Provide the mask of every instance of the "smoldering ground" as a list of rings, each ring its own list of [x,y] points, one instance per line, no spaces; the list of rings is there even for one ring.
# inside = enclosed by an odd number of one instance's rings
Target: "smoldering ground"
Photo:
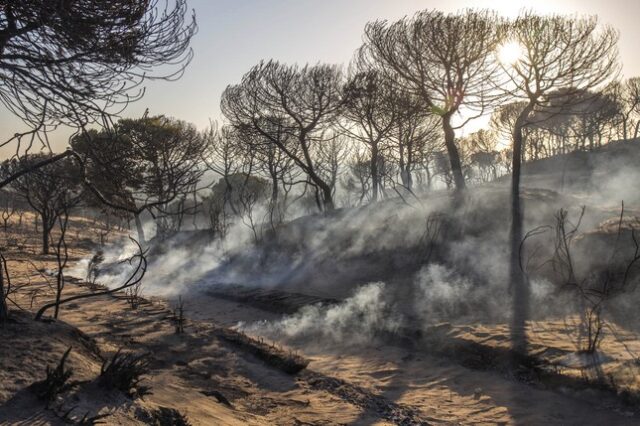
[[[391,198],[372,205],[341,209],[329,215],[300,216],[291,220],[257,241],[245,221],[237,220],[223,239],[195,238],[195,231],[180,234],[165,240],[155,240],[149,255],[149,268],[144,280],[144,293],[148,295],[195,297],[212,289],[220,290],[229,284],[307,294],[342,300],[337,304],[307,306],[292,315],[271,323],[241,324],[248,330],[275,338],[302,339],[317,337],[337,342],[364,342],[401,327],[426,328],[439,322],[485,321],[504,322],[509,321],[511,296],[507,278],[509,206],[508,182],[498,182],[471,189],[464,202],[454,210],[449,194],[436,192],[427,197]],[[626,215],[636,217],[639,197],[628,190],[609,191],[605,188],[621,188],[619,182],[637,175],[637,169],[628,167],[627,160],[617,160],[615,173],[604,174],[614,160],[600,157],[589,164],[588,173],[565,160],[565,169],[554,168],[553,164],[535,165],[524,177],[525,230],[548,226],[547,232],[523,244],[522,257],[531,290],[531,311],[534,319],[574,313],[575,305],[571,295],[538,268],[554,253],[552,226],[559,210],[566,209],[571,220],[581,219],[580,235],[611,232],[597,227],[604,222],[614,220],[620,213],[620,197],[625,197]],[[126,265],[104,268],[97,281],[114,286],[127,276]],[[590,243],[575,252],[585,269],[604,256]],[[134,247],[126,244],[106,248],[104,265],[108,265],[131,254]],[[609,301],[625,312],[630,311],[638,296],[634,293]],[[81,276],[87,264],[87,260],[79,264],[74,273]],[[626,238],[623,249],[632,250],[631,239]],[[536,167],[546,170],[543,179],[539,179]],[[606,243],[600,250],[610,250]]]

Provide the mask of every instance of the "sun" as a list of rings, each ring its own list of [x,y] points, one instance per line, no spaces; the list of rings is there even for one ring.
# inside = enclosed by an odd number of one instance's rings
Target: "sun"
[[[498,58],[500,62],[504,65],[513,65],[517,63],[523,56],[524,52],[523,48],[521,44],[515,41],[510,41],[501,45],[498,49]]]

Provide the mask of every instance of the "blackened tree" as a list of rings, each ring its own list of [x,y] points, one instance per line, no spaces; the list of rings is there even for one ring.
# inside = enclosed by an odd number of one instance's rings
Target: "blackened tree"
[[[79,120],[86,123],[101,118],[106,109],[135,100],[142,95],[141,85],[145,79],[178,77],[192,56],[189,43],[196,30],[195,15],[188,21],[186,0],[162,1],[112,0],[107,2],[92,0],[59,1],[43,0],[8,0],[0,3],[0,82],[0,102],[28,124],[38,127],[44,123],[56,125],[62,123],[77,125]],[[174,63],[175,68],[160,74],[152,72],[157,66]]]
[[[85,133],[73,139],[74,158],[81,164],[84,171],[84,182],[98,200],[110,208],[131,213],[136,220],[139,241],[144,242],[145,238],[140,217],[143,212],[148,211],[154,217],[161,217],[171,213],[167,208],[173,202],[183,195],[192,193],[204,171],[202,164],[202,157],[206,147],[205,138],[192,124],[162,116],[145,117],[138,119],[124,119],[115,124],[113,132],[105,130],[97,134]]]
[[[578,18],[559,16],[540,16],[527,12],[518,17],[511,25],[510,38],[520,47],[521,57],[503,66],[510,83],[503,86],[511,97],[525,103],[515,119],[511,133],[513,142],[512,167],[512,207],[510,281],[514,294],[512,337],[515,350],[523,352],[526,348],[525,321],[528,315],[528,288],[520,263],[520,247],[523,236],[523,212],[520,199],[520,179],[523,147],[525,134],[524,129],[532,125],[539,125],[544,121],[567,112],[578,102],[585,103],[583,95],[589,91],[596,93],[618,74],[617,49],[618,32],[609,27],[601,27],[596,18]]]
[[[70,158],[65,158],[33,171],[20,177],[12,182],[11,189],[16,192],[18,196],[22,197],[40,217],[42,225],[42,253],[49,254],[50,238],[51,232],[61,215],[66,213],[80,202],[83,190],[81,184],[80,173],[76,163]],[[51,155],[45,154],[31,154],[19,159],[6,160],[1,167],[3,177],[9,175],[32,164],[40,162]]]
[[[222,97],[221,108],[224,115],[234,127],[253,132],[267,140],[285,154],[307,175],[309,183],[317,188],[321,196],[320,208],[329,211],[334,209],[333,190],[331,183],[325,180],[318,168],[317,159],[318,146],[331,142],[336,137],[332,130],[339,118],[344,103],[341,85],[341,73],[336,66],[324,65],[306,66],[302,67],[285,65],[275,61],[259,63],[245,75],[240,84],[227,87]]]
[[[455,185],[458,190],[464,189],[465,185],[455,134],[454,116],[462,109],[466,109],[467,121],[484,113],[485,109],[494,106],[498,99],[495,88],[495,77],[499,72],[494,56],[501,37],[503,26],[500,19],[493,13],[486,11],[469,11],[450,15],[433,9],[417,13],[413,18],[404,18],[396,22],[378,21],[368,24],[365,30],[364,43],[359,55],[406,89],[420,98],[425,109],[438,115],[441,119],[446,148]]]

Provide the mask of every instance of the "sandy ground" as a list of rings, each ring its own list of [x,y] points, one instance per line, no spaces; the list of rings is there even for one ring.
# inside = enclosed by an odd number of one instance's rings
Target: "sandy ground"
[[[123,297],[101,296],[64,306],[56,323],[37,323],[31,320],[34,310],[52,297],[51,280],[46,271],[54,269],[54,256],[37,255],[37,236],[25,233],[23,242],[4,249],[15,286],[24,286],[14,300],[25,310],[14,315],[14,321],[0,329],[0,425],[64,425],[59,414],[73,407],[76,420],[86,413],[110,413],[104,424],[123,425],[146,424],[144,414],[159,407],[168,407],[182,412],[193,425],[328,425],[343,424],[366,425],[411,424],[629,425],[639,423],[638,414],[595,391],[576,392],[560,388],[532,386],[495,371],[482,371],[462,366],[453,359],[432,354],[428,351],[385,343],[373,343],[367,346],[339,346],[331,342],[315,341],[293,348],[311,359],[308,368],[295,376],[284,373],[219,338],[215,330],[239,324],[280,318],[278,314],[220,298],[201,295],[186,300],[188,321],[185,334],[176,335],[171,301],[152,300],[133,310]],[[102,361],[120,348],[152,354],[151,372],[144,380],[153,393],[135,401],[120,393],[101,389],[96,380]],[[54,365],[69,345],[73,348],[69,360],[75,379],[85,381],[53,409],[46,409],[27,388],[30,384],[43,378],[46,365]],[[498,346],[505,344],[503,325],[445,326],[445,331],[453,337]],[[535,340],[538,349],[558,347],[559,326],[551,323],[538,325]],[[84,235],[79,232],[71,253],[73,261],[91,253],[84,237],[95,231],[86,223]],[[605,341],[605,352],[621,365],[629,362],[617,341]],[[81,282],[68,282],[65,296],[89,291]],[[561,346],[559,352],[547,351],[547,357],[561,357],[574,348]],[[219,402],[222,394],[230,404]]]
[[[120,348],[150,352],[153,360],[151,373],[143,383],[151,387],[153,393],[142,400],[131,401],[121,395],[99,395],[95,388],[91,400],[82,395],[83,389],[70,396],[65,409],[75,405],[79,414],[86,412],[113,414],[106,420],[106,424],[146,424],[136,418],[140,409],[164,406],[179,410],[195,425],[230,424],[302,424],[310,422],[317,424],[346,424],[363,415],[362,410],[326,392],[311,391],[308,385],[291,376],[269,367],[259,360],[219,341],[211,324],[190,322],[184,335],[175,335],[171,312],[162,302],[154,302],[132,310],[124,300],[108,296],[101,296],[84,302],[82,306],[70,304],[61,311],[60,320],[56,324],[35,323],[23,315],[2,330],[2,387],[0,414],[0,424],[64,424],[24,390],[26,386],[43,377],[45,364],[54,364],[68,346],[74,347],[69,364],[75,369],[74,378],[95,380],[102,362],[99,356],[88,351],[73,334],[76,327],[97,344],[100,356],[108,356]],[[83,287],[69,284],[65,294],[88,291]],[[231,402],[231,408],[217,401],[214,392],[219,392]]]
[[[565,389],[546,390],[526,384],[490,371],[482,371],[466,368],[450,360],[417,350],[382,344],[369,347],[345,347],[320,342],[316,344],[307,344],[300,350],[312,360],[308,369],[347,381],[392,401],[418,409],[430,424],[479,424],[566,425],[638,424],[638,415],[634,411],[599,393],[587,391],[579,393]],[[278,315],[250,307],[244,307],[230,301],[209,297],[190,300],[193,315],[209,319],[213,316],[219,321],[230,326],[241,321],[273,320]],[[451,333],[458,337],[477,339],[488,329],[480,327],[458,328],[448,326]],[[500,326],[496,326],[495,341],[504,342],[501,335]],[[556,334],[554,341],[559,341]]]
[[[216,325],[205,321],[188,321],[185,334],[176,335],[171,306],[160,300],[150,301],[134,311],[123,297],[101,296],[65,305],[61,310],[59,321],[52,323],[33,322],[32,317],[36,308],[53,297],[52,277],[47,274],[55,268],[55,256],[38,255],[38,236],[28,233],[21,237],[21,246],[5,248],[14,287],[24,287],[11,298],[24,310],[14,307],[14,320],[0,329],[0,425],[44,425],[65,424],[58,416],[73,407],[76,420],[88,412],[92,415],[110,413],[104,424],[147,424],[141,418],[141,411],[162,407],[177,409],[194,425],[351,424],[358,421],[368,424],[381,424],[375,412],[364,409],[324,390],[314,388],[307,382],[268,366],[258,359],[218,339],[215,333]],[[152,353],[152,370],[143,383],[151,387],[152,394],[134,401],[122,395],[100,390],[95,383],[103,360],[120,348]],[[45,365],[54,366],[68,347],[73,347],[67,364],[74,369],[74,379],[88,381],[67,397],[60,406],[48,409],[27,389],[30,384],[45,377]],[[75,282],[67,282],[64,296],[69,296],[89,291],[85,286]],[[72,262],[86,256],[91,252],[76,245],[70,252]],[[222,395],[230,402],[230,406],[220,402],[215,394]]]
[[[605,322],[603,337],[596,354],[586,354],[578,352],[581,347],[579,330],[581,321],[576,317],[568,317],[560,319],[541,321],[531,321],[528,326],[529,349],[531,354],[555,367],[561,374],[592,381],[604,380],[609,381],[613,380],[618,388],[636,391],[640,388],[640,340],[637,334],[622,328],[611,322]],[[441,324],[440,329],[455,338],[477,343],[491,347],[509,348],[509,330],[506,324],[462,325]]]

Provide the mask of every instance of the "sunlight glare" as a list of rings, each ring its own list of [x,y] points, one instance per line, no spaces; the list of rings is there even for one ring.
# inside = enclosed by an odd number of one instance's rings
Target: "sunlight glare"
[[[498,52],[498,58],[500,62],[504,65],[513,65],[517,63],[523,56],[524,52],[521,44],[515,41],[510,41],[499,47]]]

